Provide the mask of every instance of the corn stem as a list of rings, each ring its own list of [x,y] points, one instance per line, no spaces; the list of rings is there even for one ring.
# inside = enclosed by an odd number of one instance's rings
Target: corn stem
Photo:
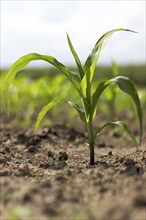
[[[89,140],[89,144],[90,156],[90,165],[93,165],[94,163],[94,139],[93,132],[92,121],[89,121],[87,124],[87,128]]]

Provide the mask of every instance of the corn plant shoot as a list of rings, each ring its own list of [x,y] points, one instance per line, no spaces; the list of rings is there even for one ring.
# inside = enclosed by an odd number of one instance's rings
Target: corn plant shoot
[[[110,125],[117,125],[123,128],[128,134],[134,143],[137,148],[140,145],[142,136],[142,110],[140,100],[137,91],[133,82],[128,77],[120,76],[115,75],[113,78],[99,82],[97,82],[97,85],[94,91],[92,87],[96,65],[101,52],[105,44],[110,37],[116,32],[124,31],[127,32],[135,33],[134,31],[127,29],[123,29],[121,28],[112,30],[104,34],[95,44],[89,55],[85,61],[83,66],[74,48],[70,38],[67,33],[67,39],[69,47],[74,58],[77,66],[78,72],[74,72],[58,61],[55,57],[48,55],[41,55],[37,53],[31,53],[23,56],[16,61],[10,68],[6,77],[5,81],[3,94],[4,96],[4,100],[7,111],[9,111],[8,100],[9,93],[9,89],[17,73],[28,65],[32,61],[38,60],[42,60],[47,62],[51,64],[58,69],[61,73],[65,75],[69,82],[73,85],[74,89],[77,93],[80,98],[80,103],[79,105],[74,102],[70,100],[58,99],[54,98],[51,102],[47,103],[42,109],[38,115],[35,126],[35,133],[36,135],[40,124],[47,112],[60,103],[64,103],[69,105],[75,109],[78,113],[82,122],[84,123],[86,130],[88,134],[88,141],[90,154],[90,158],[89,162],[92,166],[95,162],[94,147],[96,138],[100,133],[103,129]],[[134,104],[139,124],[139,141],[136,140],[136,138],[128,125],[123,121],[108,121],[94,129],[93,128],[93,121],[97,112],[97,108],[100,97],[106,88],[116,84],[120,90],[130,96]],[[125,38],[123,41],[127,40]]]

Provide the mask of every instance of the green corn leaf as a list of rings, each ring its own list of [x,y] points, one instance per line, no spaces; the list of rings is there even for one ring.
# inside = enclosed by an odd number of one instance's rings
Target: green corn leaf
[[[79,114],[82,121],[85,121],[85,115],[83,110],[76,104],[74,102],[68,101],[62,99],[60,100],[54,100],[49,103],[50,104],[45,105],[39,113],[36,121],[35,128],[35,135],[37,132],[38,128],[40,124],[47,112],[60,103],[66,103],[70,105],[71,106],[76,109]]]
[[[138,119],[139,121],[140,137],[139,143],[141,143],[142,135],[142,110],[140,100],[136,89],[132,81],[127,77],[121,76],[119,76],[109,81],[115,81],[118,85],[121,90],[130,96],[131,96],[132,99],[135,105],[137,112]]]
[[[90,106],[87,99],[85,97],[81,97],[81,101],[84,113],[85,113],[86,122],[89,121]]]
[[[93,93],[91,106],[90,111],[90,119],[91,121],[94,117],[96,113],[96,107],[99,99],[101,95],[106,88],[110,83],[110,82],[109,80],[105,80],[105,81],[100,82],[97,87],[94,93]]]
[[[50,104],[45,105],[39,113],[36,121],[35,128],[35,135],[36,135],[38,128],[42,120],[48,111],[54,107],[58,104],[66,101],[62,100],[54,100],[50,102],[48,103]]]
[[[100,54],[102,50],[103,49],[105,44],[109,38],[113,35],[113,33],[120,31],[126,31],[135,33],[137,32],[127,29],[120,28],[118,29],[114,29],[110,31],[109,31],[102,36],[96,43],[94,47],[88,57],[85,63],[84,68],[83,68],[85,72],[89,72],[88,71],[92,65],[92,64],[96,65],[94,63],[95,59],[97,62],[99,55],[100,57]]]
[[[71,101],[67,101],[67,103],[71,106],[76,109],[76,110],[79,114],[82,121],[85,122],[86,121],[85,116],[85,114],[82,108],[73,102]]]
[[[82,79],[84,75],[84,74],[81,62],[74,48],[70,39],[69,35],[67,33],[67,36],[68,44],[73,55],[75,60],[80,74],[80,78]]]
[[[91,84],[94,74],[95,68],[96,68],[96,64],[98,60],[98,55],[93,62],[90,68],[89,69],[85,69],[85,66],[83,70],[85,72],[84,76],[81,82],[81,86],[84,96],[88,96],[87,95],[89,91],[86,89],[90,86],[88,85]]]
[[[90,99],[91,91],[91,87],[90,74],[89,74],[86,72],[82,80],[80,85],[81,85],[82,92],[84,96],[85,97],[89,100]]]
[[[96,43],[91,52],[87,58],[83,68],[83,70],[85,73],[85,74],[81,82],[81,85],[82,91],[85,97],[89,97],[90,91],[89,85],[91,82],[93,78],[96,65],[97,62],[101,52],[104,47],[104,46],[107,41],[113,34],[114,33],[120,31],[127,31],[137,33],[133,31],[128,29],[124,29],[120,28],[121,29],[115,29],[108,32],[103,35]]]
[[[81,85],[82,92],[85,98],[87,96],[86,92],[87,86],[87,80],[88,82],[87,77],[87,75],[86,72],[82,80],[80,85]]]
[[[129,78],[121,76],[119,76],[110,80],[106,80],[100,83],[99,84],[96,89],[93,95],[92,100],[90,115],[90,119],[91,121],[96,112],[96,107],[99,99],[101,95],[107,86],[109,86],[111,83],[116,82],[120,89],[131,97],[135,105],[137,112],[138,119],[139,121],[140,137],[139,144],[141,143],[142,135],[142,110],[139,97],[135,87],[131,80]]]
[[[125,122],[121,121],[117,121],[115,122],[107,122],[99,128],[97,129],[94,137],[95,140],[96,136],[98,136],[101,131],[106,127],[110,125],[117,125],[121,127],[126,131],[133,141],[136,147],[138,147],[138,144],[134,135],[131,130]]]
[[[36,53],[30,53],[18,59],[10,68],[5,81],[4,92],[4,100],[7,110],[8,108],[8,92],[10,85],[12,82],[16,74],[25,67],[32,61],[37,60],[43,60],[51,64],[60,70],[70,81],[73,85],[77,92],[82,96],[82,94],[80,88],[79,80],[80,80],[77,74],[73,73],[66,67],[56,59],[54,57],[45,55],[41,55]]]
[[[85,73],[83,79],[82,77],[81,86],[82,92],[86,98],[87,97],[89,99],[90,99],[91,89],[91,84],[95,69],[98,58],[96,58],[89,70],[86,72]]]

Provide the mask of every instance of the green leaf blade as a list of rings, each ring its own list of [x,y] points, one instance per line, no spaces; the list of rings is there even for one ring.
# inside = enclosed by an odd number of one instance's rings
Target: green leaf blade
[[[82,121],[85,122],[86,121],[85,114],[84,110],[79,106],[78,105],[71,101],[67,101],[68,104],[76,110],[79,114]]]
[[[84,96],[90,98],[90,93],[91,91],[90,86],[93,79],[94,74],[96,66],[96,64],[100,55],[101,51],[103,50],[104,46],[108,40],[115,32],[122,31],[126,31],[135,33],[137,32],[127,29],[120,28],[118,29],[114,29],[110,31],[109,31],[102,36],[96,43],[91,52],[87,58],[84,65],[83,69],[84,73],[85,73],[83,78],[81,82],[82,94],[83,92]]]
[[[126,31],[135,33],[137,32],[127,29],[120,28],[118,29],[114,29],[110,31],[109,31],[102,36],[96,43],[91,52],[87,58],[83,68],[84,72],[89,72],[90,68],[92,68],[92,64],[94,67],[93,69],[95,69],[96,63],[104,46],[109,38],[116,32],[121,31]],[[93,70],[91,71],[93,72]],[[93,73],[91,74],[93,75]]]
[[[103,129],[110,125],[117,125],[123,128],[127,133],[132,140],[136,147],[138,147],[138,144],[136,139],[133,133],[126,123],[122,121],[118,121],[114,122],[107,122],[99,128],[96,130],[94,138],[95,140],[96,136],[98,136]]]
[[[45,115],[46,115],[49,110],[50,110],[58,104],[65,101],[61,100],[54,100],[50,102],[48,103],[50,104],[45,105],[39,113],[36,121],[35,128],[35,135],[36,135],[38,128]]]
[[[68,45],[69,45],[71,51],[77,65],[80,75],[80,79],[82,79],[84,75],[84,74],[81,62],[74,48],[70,39],[69,35],[67,34]]]
[[[139,144],[141,144],[142,135],[143,131],[142,124],[142,110],[140,100],[136,89],[132,81],[127,77],[122,76],[118,76],[111,80],[112,82],[112,80],[116,82],[121,90],[125,93],[129,95],[132,99],[135,105],[137,113],[139,123],[140,137]]]
[[[51,64],[61,71],[69,80],[72,84],[78,93],[82,96],[82,94],[80,88],[80,80],[77,74],[73,73],[66,67],[55,58],[51,56],[46,55],[42,55],[35,53],[31,53],[26,55],[20,58],[14,63],[13,64],[10,68],[5,80],[4,84],[5,84],[3,92],[5,107],[6,105],[6,109],[8,109],[8,94],[9,88],[13,80],[18,72],[24,68],[32,61],[38,60],[42,60],[47,62]]]
[[[99,99],[101,95],[109,84],[110,84],[110,81],[106,80],[101,82],[100,82],[97,87],[92,97],[91,109],[90,114],[90,119],[91,121],[94,117],[96,112],[96,107]]]

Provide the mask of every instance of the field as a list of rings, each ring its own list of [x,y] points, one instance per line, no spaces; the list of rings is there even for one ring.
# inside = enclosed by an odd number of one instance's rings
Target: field
[[[89,165],[89,149],[87,145],[88,140],[87,133],[83,126],[79,117],[75,111],[65,105],[60,104],[47,114],[43,120],[35,138],[34,126],[37,115],[41,108],[49,102],[55,97],[59,98],[68,99],[79,103],[79,98],[66,78],[53,69],[25,69],[18,74],[10,87],[9,100],[10,113],[8,119],[2,98],[1,101],[1,117],[0,138],[1,142],[0,157],[0,165],[1,199],[0,214],[2,220],[146,220],[146,155],[146,124],[143,123],[143,134],[141,146],[137,149],[127,134],[121,129],[111,126],[104,130],[97,138],[95,144],[95,161],[94,165]],[[136,116],[136,112],[133,103],[129,97],[115,86],[107,88],[101,97],[94,122],[93,127],[100,126],[107,121],[114,120],[122,120],[128,123],[138,141],[139,134],[138,122]],[[146,83],[145,66],[142,65],[119,66],[119,75],[127,76],[131,78],[136,85],[141,102],[143,113],[143,121],[145,123],[146,101],[146,94],[145,87]],[[113,77],[113,71],[111,67],[100,67],[96,68],[93,89],[96,85],[96,81],[101,81]],[[1,76],[1,89],[4,86],[3,81],[7,70],[3,70]],[[74,67],[72,70],[76,71]]]

